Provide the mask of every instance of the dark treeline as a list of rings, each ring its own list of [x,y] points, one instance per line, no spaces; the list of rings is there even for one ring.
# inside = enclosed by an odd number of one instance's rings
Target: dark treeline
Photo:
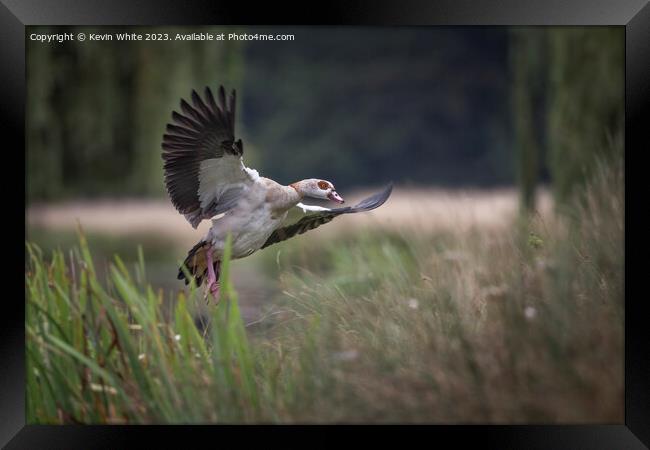
[[[241,44],[236,42],[217,43],[212,41],[114,41],[73,41],[62,44],[27,41],[27,192],[29,200],[50,200],[73,197],[159,195],[164,193],[160,142],[172,109],[178,109],[180,96],[187,97],[193,88],[214,84],[216,80],[238,88],[241,77]],[[148,32],[193,33],[198,28],[74,27],[65,29],[74,33],[92,31],[97,33]],[[61,28],[30,27],[28,33],[61,32]],[[214,28],[206,27],[200,29],[218,32]]]
[[[389,179],[420,184],[449,186],[510,184],[513,180],[509,135],[508,35],[506,28],[396,28],[298,27],[290,30],[297,37],[295,42],[253,42],[246,46],[245,97],[244,112],[250,141],[264,148],[260,155],[262,167],[280,180],[290,183],[300,173],[333,179],[341,186],[379,184]]]
[[[437,186],[497,186],[521,183],[524,203],[531,206],[535,183],[553,180],[557,195],[567,196],[573,184],[585,176],[595,154],[610,152],[622,128],[623,82],[623,31],[618,28],[395,28],[297,27],[280,31],[295,34],[295,40],[279,42],[246,41],[94,42],[55,44],[28,43],[28,199],[45,200],[74,197],[163,194],[160,140],[170,113],[191,90],[223,83],[240,91],[237,132],[244,139],[246,162],[263,174],[288,183],[300,177],[330,178],[341,188],[392,181]],[[163,32],[228,32],[229,28],[204,27],[191,29],[159,28]],[[103,27],[102,31],[142,31],[146,29]],[[278,29],[255,28],[244,31],[278,33]]]
[[[613,157],[623,157],[624,109],[624,35],[622,27],[563,27],[559,28],[540,27],[511,29],[512,114],[515,132],[514,149],[516,153],[517,172],[523,206],[529,209],[534,207],[534,190],[541,177],[550,176],[556,199],[562,204],[568,200],[575,186],[581,184],[589,177],[596,162]]]

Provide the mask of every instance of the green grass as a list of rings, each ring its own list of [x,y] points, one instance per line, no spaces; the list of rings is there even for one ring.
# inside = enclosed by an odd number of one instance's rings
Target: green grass
[[[254,420],[259,416],[259,401],[252,365],[251,353],[238,308],[237,296],[230,283],[228,256],[224,261],[220,306],[213,309],[210,337],[199,332],[188,307],[189,303],[201,301],[195,286],[191,286],[189,297],[179,293],[174,311],[166,316],[161,292],[156,293],[144,283],[145,269],[142,253],[134,274],[130,273],[117,255],[104,286],[99,282],[85,237],[80,233],[80,247],[70,254],[69,263],[61,251],[54,251],[51,263],[44,263],[40,249],[34,245],[28,244],[30,268],[27,274],[27,319],[26,323],[28,372],[27,404],[29,421],[35,423],[185,423]]]
[[[300,237],[265,251],[263,264],[278,279],[280,295],[271,302],[262,326],[244,327],[226,258],[223,265],[221,302],[210,305],[210,322],[205,332],[195,324],[194,315],[204,293],[194,286],[174,296],[172,310],[162,306],[169,301],[148,285],[143,255],[130,271],[116,256],[106,275],[97,275],[84,236],[70,254],[55,250],[48,258],[34,244],[28,244],[29,259],[26,272],[27,410],[29,423],[286,423],[299,422],[582,423],[623,422],[623,164],[601,165],[590,184],[576,195],[570,210],[554,218],[526,217],[505,230],[476,230],[428,234],[363,230],[339,237],[334,243]]]

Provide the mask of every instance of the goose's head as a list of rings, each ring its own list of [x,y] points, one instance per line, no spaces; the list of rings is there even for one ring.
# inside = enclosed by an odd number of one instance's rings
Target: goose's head
[[[308,179],[297,182],[291,185],[301,196],[322,199],[327,199],[339,203],[344,203],[344,201],[335,190],[334,185],[329,181],[317,179]]]

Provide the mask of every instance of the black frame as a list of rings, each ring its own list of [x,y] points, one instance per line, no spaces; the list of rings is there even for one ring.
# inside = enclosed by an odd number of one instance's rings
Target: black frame
[[[647,0],[584,0],[569,2],[558,0],[537,1],[509,0],[494,1],[458,0],[428,1],[424,0],[374,1],[331,1],[303,6],[293,2],[282,8],[275,2],[267,2],[253,7],[233,0],[226,5],[212,1],[133,0],[129,1],[73,0],[46,1],[30,0],[0,0],[0,90],[0,116],[4,138],[11,136],[13,144],[3,144],[2,157],[16,156],[16,162],[25,161],[15,149],[24,146],[25,52],[25,25],[122,25],[279,24],[404,26],[409,25],[612,25],[625,26],[626,58],[625,92],[626,108],[625,168],[626,184],[626,262],[646,254],[633,237],[643,238],[644,232],[633,232],[643,225],[642,212],[629,208],[630,200],[643,201],[639,190],[631,187],[635,169],[630,159],[648,149],[647,115],[650,96],[650,6]],[[626,271],[625,363],[625,423],[616,425],[500,426],[458,426],[372,427],[371,433],[382,438],[385,430],[403,432],[406,438],[428,437],[430,443],[439,443],[441,439],[456,444],[471,443],[501,448],[570,448],[637,449],[650,444],[650,396],[647,389],[650,378],[650,355],[644,344],[649,342],[642,309],[644,298],[632,296],[634,266],[627,263]],[[8,448],[125,448],[139,436],[166,442],[194,442],[203,437],[220,444],[228,432],[245,431],[249,428],[217,426],[53,426],[25,425],[24,304],[4,290],[0,376],[0,442]],[[18,261],[24,257],[23,242],[12,238],[16,251],[11,270],[2,272],[9,279],[23,278]],[[310,427],[252,427],[280,437],[293,437]],[[18,197],[9,192],[1,199],[13,201],[16,214],[20,208]],[[11,162],[3,161],[2,168],[11,167]],[[331,442],[340,442],[336,437],[330,437]],[[350,426],[336,429],[350,431]]]

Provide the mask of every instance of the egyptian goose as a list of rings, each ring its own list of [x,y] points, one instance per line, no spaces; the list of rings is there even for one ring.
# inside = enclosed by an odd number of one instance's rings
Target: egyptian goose
[[[191,95],[192,105],[181,98],[180,106],[182,113],[172,112],[173,123],[167,124],[162,143],[165,186],[173,204],[195,229],[203,219],[212,219],[212,225],[205,237],[190,250],[183,264],[200,287],[207,271],[207,291],[217,296],[220,263],[228,233],[232,236],[231,258],[236,259],[248,256],[260,249],[285,240],[329,222],[339,215],[372,210],[383,204],[391,194],[392,184],[388,185],[383,191],[365,199],[355,206],[330,209],[301,203],[305,197],[330,200],[341,205],[344,201],[329,181],[311,178],[284,186],[268,178],[260,177],[257,171],[243,165],[243,145],[241,139],[235,139],[234,129],[236,96],[234,89],[226,102],[225,90],[221,85],[217,102],[208,86],[203,99],[193,90]],[[302,208],[303,213],[312,212],[291,225],[280,226],[292,207]],[[190,281],[181,267],[178,273],[178,280]]]

